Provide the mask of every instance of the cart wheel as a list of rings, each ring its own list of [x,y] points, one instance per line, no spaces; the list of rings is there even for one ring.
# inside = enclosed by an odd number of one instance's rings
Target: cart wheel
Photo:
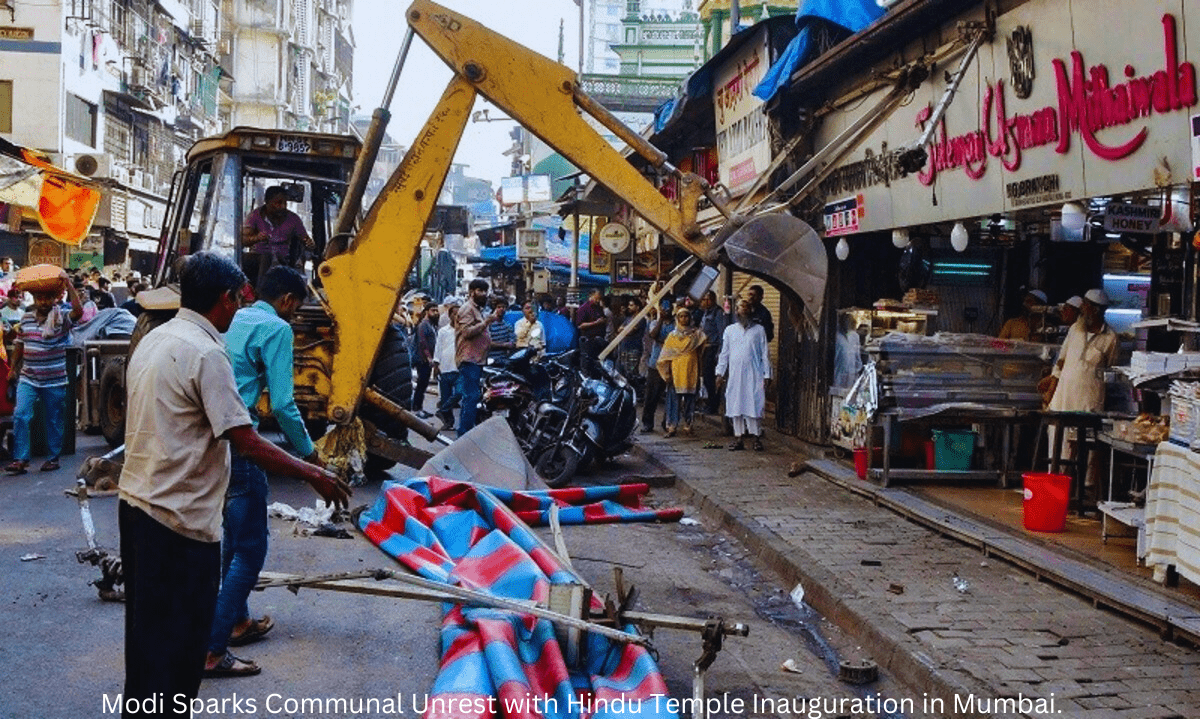
[[[833,453],[835,458],[839,460],[845,459],[849,455],[845,448],[835,445],[833,448]]]

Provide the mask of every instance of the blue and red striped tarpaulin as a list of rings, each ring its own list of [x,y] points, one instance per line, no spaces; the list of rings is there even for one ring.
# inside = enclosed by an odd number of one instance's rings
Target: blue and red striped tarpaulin
[[[559,504],[561,523],[679,520],[682,511],[641,509],[639,498],[649,490],[644,484],[525,492],[489,488],[489,493],[478,492],[474,484],[423,476],[402,482],[388,482],[374,506],[360,515],[359,526],[371,541],[406,567],[424,577],[509,598],[546,602],[551,583],[575,583],[576,575],[540,543],[528,526],[497,507],[494,498],[508,505],[523,521],[545,522],[551,505]],[[442,625],[441,664],[424,713],[427,719],[488,719],[492,717],[605,719],[630,716],[676,718],[668,703],[666,685],[648,650],[587,633],[584,665],[579,669],[567,668],[551,622],[500,610],[447,605]],[[593,597],[593,609],[602,609],[599,599]]]

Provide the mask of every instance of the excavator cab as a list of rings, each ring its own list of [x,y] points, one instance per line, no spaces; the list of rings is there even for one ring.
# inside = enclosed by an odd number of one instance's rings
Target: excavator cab
[[[170,210],[155,276],[155,286],[175,281],[173,269],[177,258],[205,250],[217,252],[233,258],[246,269],[252,269],[240,229],[249,213],[262,205],[267,188],[280,185],[287,193],[288,209],[298,214],[317,247],[311,253],[300,247],[293,248],[293,255],[311,277],[331,236],[334,221],[361,146],[357,139],[345,136],[287,132],[239,127],[221,136],[200,141],[189,151],[186,168],[177,175],[172,191]]]

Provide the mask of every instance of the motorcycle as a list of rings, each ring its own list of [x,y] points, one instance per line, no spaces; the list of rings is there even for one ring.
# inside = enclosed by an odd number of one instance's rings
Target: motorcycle
[[[633,386],[616,368],[611,362],[592,362],[588,368],[590,375],[584,381],[584,385],[594,394],[596,399],[585,412],[581,429],[587,441],[585,454],[579,468],[584,468],[594,460],[606,462],[628,450],[633,444],[631,439],[637,424],[637,393]]]
[[[573,371],[565,375],[569,392],[565,405],[560,406],[549,402],[541,402],[538,409],[539,421],[534,430],[534,436],[538,438],[541,448],[534,467],[549,487],[556,488],[564,486],[572,479],[588,452],[588,440],[583,428],[585,415],[598,398],[579,371]]]

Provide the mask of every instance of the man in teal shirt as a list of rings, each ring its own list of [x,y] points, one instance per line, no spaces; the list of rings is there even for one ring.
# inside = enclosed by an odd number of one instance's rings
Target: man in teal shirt
[[[257,424],[254,409],[264,389],[268,391],[272,412],[295,452],[313,464],[320,464],[294,399],[293,370],[293,331],[289,323],[308,293],[303,275],[291,267],[277,266],[267,271],[258,289],[259,301],[237,312],[224,338],[239,394]],[[256,674],[261,670],[254,662],[238,659],[227,651],[228,646],[239,646],[262,638],[274,625],[269,615],[256,620],[250,616],[247,599],[265,562],[268,533],[267,516],[268,476],[256,464],[236,453],[232,454],[231,477],[225,502],[222,550],[223,573],[210,639],[206,670],[207,676],[240,676]]]

